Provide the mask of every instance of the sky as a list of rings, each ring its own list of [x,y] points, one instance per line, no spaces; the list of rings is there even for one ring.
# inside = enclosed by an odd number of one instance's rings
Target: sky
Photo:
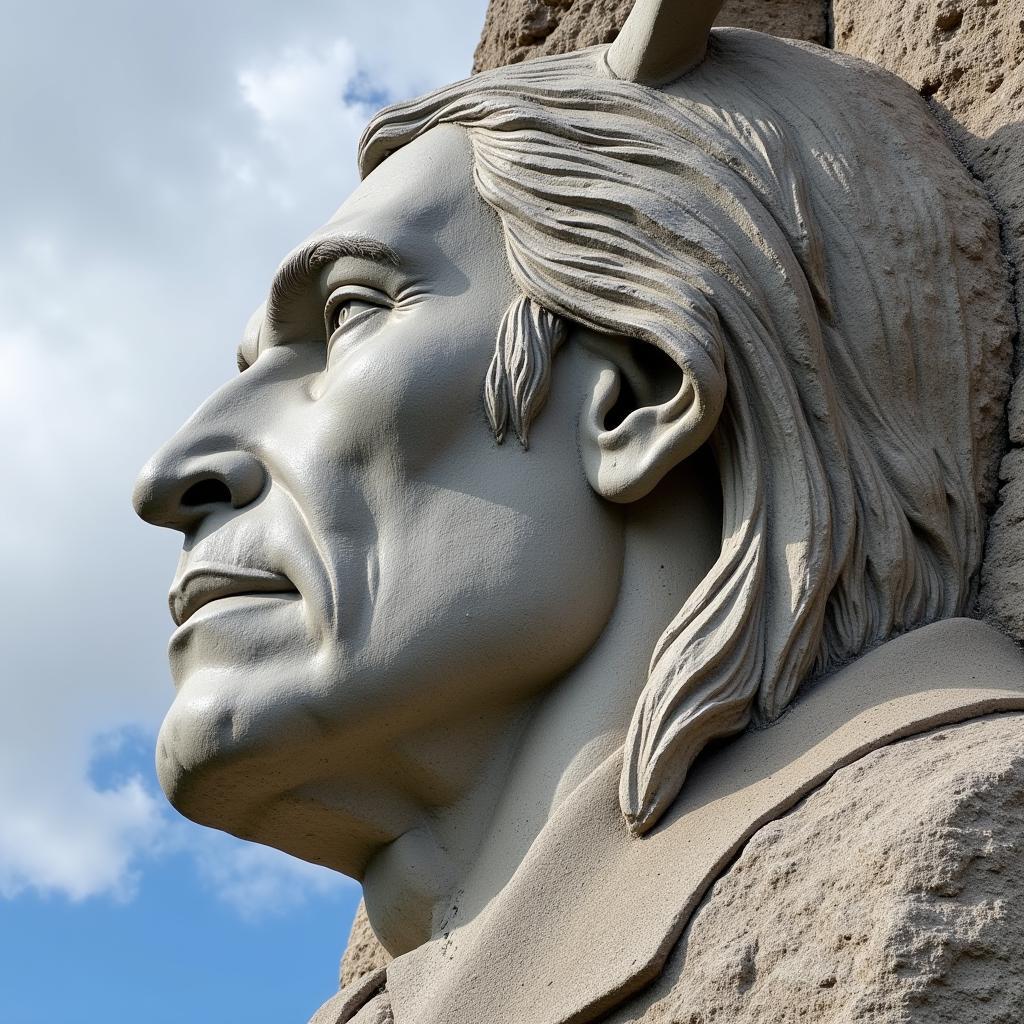
[[[280,258],[336,208],[355,183],[355,142],[373,110],[467,74],[487,1],[345,0],[178,0],[176,4],[66,0],[37,4],[0,0],[0,226],[0,498],[3,510],[0,551],[6,584],[0,591],[0,1024],[171,1024],[301,1024],[332,991],[359,890],[349,879],[186,822],[165,805],[152,767],[155,732],[172,693],[164,649],[172,628],[165,600],[181,538],[136,521],[128,501],[134,475],[149,455],[235,368],[235,344]]]

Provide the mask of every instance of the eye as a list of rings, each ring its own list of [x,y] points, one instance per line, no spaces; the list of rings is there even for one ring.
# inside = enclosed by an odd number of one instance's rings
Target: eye
[[[388,295],[375,289],[359,286],[344,286],[335,290],[327,300],[324,313],[325,331],[329,350],[340,337],[350,335],[360,324],[365,324],[378,313],[392,308],[393,304]]]

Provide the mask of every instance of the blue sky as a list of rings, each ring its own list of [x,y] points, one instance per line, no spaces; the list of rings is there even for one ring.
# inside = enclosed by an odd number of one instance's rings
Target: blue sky
[[[148,455],[234,368],[234,345],[280,257],[338,206],[355,181],[354,142],[375,107],[467,74],[486,0],[450,0],[441,7],[405,0],[296,2],[187,0],[172,5],[66,0],[34,5],[5,1],[0,66],[0,117],[5,145],[0,163],[0,462],[4,515],[0,546],[6,585],[0,593],[3,713],[0,717],[0,1024],[303,1022],[332,988],[359,889],[354,883],[270,851],[188,824],[167,808],[156,786],[150,748],[171,690],[163,652],[171,626],[164,599],[177,556],[177,539],[136,522],[127,503],[133,476]]]

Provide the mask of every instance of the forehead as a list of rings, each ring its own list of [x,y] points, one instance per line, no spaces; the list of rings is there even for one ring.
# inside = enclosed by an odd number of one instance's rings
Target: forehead
[[[315,268],[300,254],[331,236],[369,244],[338,247],[349,252],[335,266],[353,267],[351,258],[381,243],[397,255],[398,271],[393,258],[384,260],[391,284],[416,285],[426,292],[455,295],[486,280],[512,295],[515,289],[505,251],[503,234],[497,215],[481,199],[473,181],[473,154],[467,132],[459,126],[445,125],[433,128],[383,161],[355,190],[325,225],[318,229],[282,263],[271,287],[271,298],[252,315],[242,339],[239,365],[251,364],[258,353],[261,328],[269,321],[279,322],[274,295],[284,281],[289,306],[308,303],[332,276],[330,265],[318,261]],[[294,262],[301,264],[296,282]],[[366,269],[366,260],[355,259],[358,265]]]
[[[492,245],[500,239],[495,216],[480,198],[473,183],[471,146],[466,131],[458,126],[444,125],[431,130],[390,156],[362,182],[321,230],[375,238],[392,246],[403,258],[415,256],[417,250],[438,244],[449,251],[462,250],[474,242]],[[454,249],[444,242],[455,243]]]

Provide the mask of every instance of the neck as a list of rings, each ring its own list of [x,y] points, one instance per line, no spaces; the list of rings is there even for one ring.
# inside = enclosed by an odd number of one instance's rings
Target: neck
[[[510,879],[545,823],[582,782],[623,744],[656,641],[711,566],[720,548],[720,522],[695,498],[708,490],[681,474],[674,486],[659,488],[659,494],[632,506],[626,526],[624,557],[618,603],[598,641],[578,664],[538,700],[488,721],[477,718],[430,742],[458,744],[462,764],[473,763],[460,798],[430,812],[372,859],[363,880],[367,911],[375,932],[393,956],[405,952],[454,925],[470,922]]]

